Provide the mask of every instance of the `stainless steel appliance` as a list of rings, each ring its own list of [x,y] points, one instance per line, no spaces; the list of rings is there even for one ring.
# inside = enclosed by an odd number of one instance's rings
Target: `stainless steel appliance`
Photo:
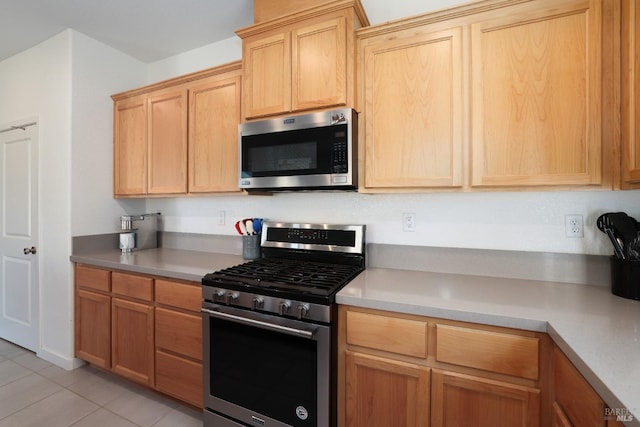
[[[334,295],[365,268],[365,225],[343,225],[274,223],[266,222],[263,226],[261,243],[263,258],[208,274],[203,278],[204,388],[204,426],[328,427],[336,424],[335,403],[336,376],[337,308]]]
[[[241,124],[239,128],[239,187],[251,191],[334,189],[345,190],[357,190],[357,112],[348,108],[283,118],[272,119]]]

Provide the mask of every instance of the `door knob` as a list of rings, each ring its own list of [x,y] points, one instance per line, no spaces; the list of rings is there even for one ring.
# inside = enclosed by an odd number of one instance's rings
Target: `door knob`
[[[25,255],[34,254],[36,254],[36,249],[33,245],[31,248],[24,248],[23,251]]]

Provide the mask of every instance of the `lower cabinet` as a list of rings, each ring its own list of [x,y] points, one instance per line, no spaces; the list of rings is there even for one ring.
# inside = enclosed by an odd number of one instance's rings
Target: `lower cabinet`
[[[111,371],[126,378],[153,388],[196,407],[202,408],[203,391],[202,380],[202,324],[199,312],[201,304],[201,284],[170,280],[163,278],[115,271],[83,265],[75,265],[75,336],[76,356],[94,365]]]
[[[111,364],[111,300],[110,296],[84,290],[79,290],[76,292],[75,305],[76,318],[75,325],[75,336],[76,356],[90,363],[103,368],[109,368]]]
[[[452,426],[502,426],[506,427],[527,426],[540,426],[540,390],[533,388],[453,372],[434,370],[431,377],[432,387],[431,403],[432,417],[431,427]]]
[[[429,420],[430,368],[418,365],[356,352],[346,351],[346,422],[347,426],[400,427],[428,426]]]
[[[341,326],[339,334],[339,372],[344,372],[345,382],[338,392],[340,424],[348,427],[383,426],[415,426],[452,427],[456,426],[491,427],[536,427],[544,425],[542,411],[542,390],[545,385],[540,368],[546,364],[547,358],[542,350],[546,348],[545,334],[472,324],[351,307],[341,306],[339,310]]]
[[[628,414],[623,411],[617,411],[607,408],[604,402],[559,348],[555,347],[553,351],[553,410],[553,427],[563,427],[567,426],[576,427],[588,426],[593,427],[610,427],[623,426],[622,421],[631,421]]]
[[[156,375],[156,389],[198,407],[203,407],[202,330],[202,321],[199,311],[201,304],[201,287],[174,281],[156,279],[155,339]]]
[[[341,305],[339,309],[338,360],[338,425],[342,427],[402,427],[406,426],[439,427],[621,427],[633,417],[620,408],[609,408],[561,350],[543,333],[462,322]]]
[[[151,305],[126,300],[118,298],[112,298],[112,332],[111,336],[112,342],[111,350],[112,356],[112,364],[111,369],[116,373],[130,379],[150,386],[154,386],[154,354],[153,350],[154,310]]]

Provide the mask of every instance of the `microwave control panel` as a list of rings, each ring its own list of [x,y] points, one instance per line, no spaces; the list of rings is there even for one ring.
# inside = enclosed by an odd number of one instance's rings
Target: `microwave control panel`
[[[348,145],[346,139],[343,138],[334,140],[332,147],[332,154],[331,165],[332,173],[335,174],[348,173]],[[341,132],[336,132],[336,134],[343,134],[346,132],[339,131]]]

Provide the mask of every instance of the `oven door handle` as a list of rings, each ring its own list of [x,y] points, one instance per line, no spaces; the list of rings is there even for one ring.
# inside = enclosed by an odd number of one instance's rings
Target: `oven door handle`
[[[315,331],[304,330],[266,322],[217,311],[210,310],[205,308],[201,308],[201,312],[208,315],[221,319],[230,321],[241,324],[253,326],[263,329],[283,333],[290,335],[297,336],[309,339],[313,339]]]

